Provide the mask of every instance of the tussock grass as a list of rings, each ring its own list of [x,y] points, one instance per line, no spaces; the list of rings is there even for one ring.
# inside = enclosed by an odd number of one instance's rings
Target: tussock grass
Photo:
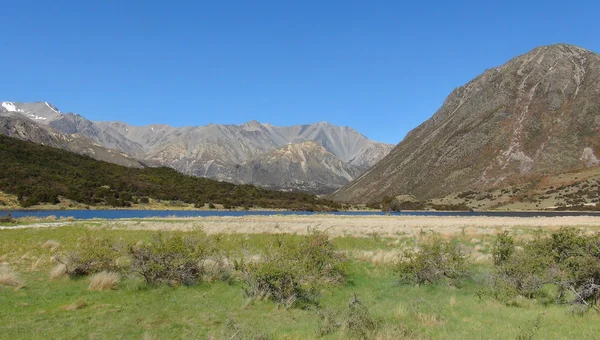
[[[60,247],[60,243],[58,241],[54,240],[47,240],[46,242],[42,244],[42,248],[45,249],[52,251],[50,252],[54,252]]]
[[[22,288],[24,284],[17,273],[13,271],[6,267],[0,267],[0,286],[11,287],[18,289]]]
[[[95,291],[104,291],[109,290],[116,289],[120,281],[120,277],[118,273],[104,271],[99,273],[92,275],[89,280],[89,285],[88,289]]]
[[[66,265],[62,264],[58,264],[51,270],[50,274],[50,278],[53,280],[58,280],[67,277],[67,269]]]

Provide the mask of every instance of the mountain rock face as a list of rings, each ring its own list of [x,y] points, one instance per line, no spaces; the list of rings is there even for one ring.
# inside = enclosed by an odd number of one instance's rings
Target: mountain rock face
[[[88,156],[95,159],[113,163],[124,166],[140,168],[144,166],[140,162],[118,151],[105,148],[84,137],[76,135],[69,135],[58,133],[44,126],[37,124],[29,119],[15,115],[0,115],[0,135],[4,135],[35,143],[52,147]]]
[[[323,122],[307,125],[280,127],[253,121],[240,125],[211,125],[175,128],[167,125],[132,126],[122,122],[94,122],[74,113],[62,113],[49,103],[23,103],[3,102],[0,108],[0,115],[20,116],[25,117],[41,126],[64,135],[84,137],[98,145],[141,160],[146,164],[168,166],[186,174],[239,183],[257,184],[285,189],[318,193],[330,192],[365,171],[392,150],[392,145],[374,142],[349,127],[342,127]],[[324,149],[315,151],[314,146],[304,145],[297,150],[307,148],[312,160],[304,165],[302,157],[282,158],[277,161],[270,153],[289,144],[300,144],[311,140]],[[248,171],[240,172],[251,162],[260,162],[261,175]],[[293,171],[294,175],[280,173],[283,169]],[[306,164],[315,169],[308,169]]]
[[[272,189],[288,191],[303,191],[320,194],[329,193],[348,183],[362,172],[359,168],[342,161],[318,143],[313,141],[309,141],[297,144],[290,144],[263,154],[253,159],[231,168],[217,179],[242,184],[251,183]]]
[[[458,88],[451,93],[442,106],[431,118],[413,130],[383,159],[359,178],[333,195],[334,199],[355,202],[380,201],[383,197],[409,194],[421,199],[440,197],[450,193],[471,189],[482,189],[501,186],[513,180],[522,180],[535,175],[560,172],[597,164],[600,150],[600,55],[578,47],[562,44],[537,48],[527,54],[517,57],[500,67],[489,69],[466,85]]]

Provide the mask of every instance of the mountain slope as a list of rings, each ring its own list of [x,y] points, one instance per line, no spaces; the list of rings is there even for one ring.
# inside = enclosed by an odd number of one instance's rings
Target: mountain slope
[[[563,171],[598,164],[596,155],[600,148],[600,55],[575,46],[565,45],[553,45],[539,48],[511,60],[503,66],[488,70],[467,84],[453,91],[438,111],[428,120],[412,131],[387,156],[361,177],[334,194],[334,199],[356,202],[380,201],[383,197],[410,194],[422,199],[440,197],[450,193],[474,188],[478,189],[498,186],[534,174]]]
[[[138,197],[147,197],[163,200],[177,200],[187,203],[210,202],[230,205],[301,209],[328,209],[336,206],[333,202],[319,199],[314,196],[300,193],[287,193],[267,190],[248,185],[235,185],[202,178],[184,175],[168,168],[150,168],[138,169],[95,160],[91,158],[55,148],[43,146],[2,135],[0,137],[0,192],[18,196],[21,205],[28,206],[44,202],[55,203],[61,196],[86,205],[107,204],[117,206],[126,206]]]
[[[154,166],[168,166],[186,174],[222,180],[226,179],[235,182],[245,182],[254,177],[244,174],[244,179],[237,178],[236,167],[240,164],[259,158],[283,146],[313,141],[317,143],[345,164],[331,167],[329,163],[310,162],[309,167],[314,167],[310,181],[301,172],[293,172],[300,177],[295,178],[265,169],[272,180],[262,177],[260,183],[280,184],[282,176],[287,177],[294,186],[285,186],[300,191],[318,190],[314,193],[328,192],[341,186],[336,169],[342,167],[355,178],[385,156],[391,150],[392,145],[374,142],[349,127],[342,127],[323,122],[305,125],[285,126],[281,127],[252,121],[239,125],[222,125],[190,126],[177,128],[166,125],[133,126],[122,122],[92,122],[79,114],[63,113],[47,102],[28,103],[2,102],[0,108],[0,115],[23,116],[45,128],[49,128],[64,135],[79,136],[108,149],[118,150],[132,158],[140,159],[146,164]],[[61,148],[78,152],[79,147],[68,148],[63,142]],[[295,163],[294,168],[300,167],[300,163]],[[320,189],[315,188],[317,182]]]
[[[304,143],[286,145],[286,146],[264,154],[256,158],[239,165],[224,173],[220,179],[237,183],[251,183],[273,189],[289,191],[304,191],[321,194],[330,193],[346,184],[359,175],[361,171],[357,168],[342,161],[316,142],[309,141]]]
[[[144,166],[140,162],[118,151],[105,148],[82,136],[61,134],[51,130],[44,126],[37,124],[29,119],[16,115],[0,115],[0,135],[12,137],[48,146],[73,152],[91,157],[95,159],[109,162],[124,166],[140,168]]]

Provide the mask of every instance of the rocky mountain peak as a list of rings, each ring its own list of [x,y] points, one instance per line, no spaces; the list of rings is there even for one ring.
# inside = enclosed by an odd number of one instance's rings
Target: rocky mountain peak
[[[250,121],[241,125],[240,127],[246,131],[260,131],[264,129],[265,127],[259,122],[255,120],[251,120],[253,121]]]
[[[428,120],[407,134],[405,138],[392,152],[361,178],[336,194],[337,199],[362,200],[369,199],[378,200],[387,195],[412,194],[421,199],[441,196],[455,191],[496,186],[513,179],[538,173],[557,171],[585,166],[582,157],[586,149],[586,159],[591,159],[590,152],[598,154],[600,148],[600,55],[572,45],[559,44],[540,47],[512,59],[502,66],[489,69],[465,85],[458,88],[449,95],[440,109]]]
[[[344,184],[381,158],[391,149],[391,145],[374,142],[350,128],[334,126],[326,122],[291,126],[277,126],[261,123],[255,120],[239,125],[227,125],[211,124],[204,126],[188,126],[177,128],[166,125],[156,124],[144,126],[134,126],[121,122],[93,122],[78,114],[68,113],[63,114],[51,104],[46,102],[28,103],[5,102],[0,107],[0,116],[19,115],[64,135],[78,135],[96,144],[142,160],[146,164],[170,166],[184,173],[234,182],[239,180],[231,170],[242,163],[262,157],[276,158],[274,151],[284,158],[272,164],[275,168],[264,168],[268,176],[277,177],[274,173],[279,165],[288,163],[293,168],[299,164],[305,164],[302,173],[296,172],[299,176],[305,176],[304,170],[313,177],[287,187],[291,190],[309,191],[314,189],[321,193],[341,186],[340,177]],[[323,164],[330,164],[327,170],[323,170]],[[260,183],[271,183],[263,178]],[[312,162],[303,161],[309,156]],[[315,168],[314,173],[308,168]]]

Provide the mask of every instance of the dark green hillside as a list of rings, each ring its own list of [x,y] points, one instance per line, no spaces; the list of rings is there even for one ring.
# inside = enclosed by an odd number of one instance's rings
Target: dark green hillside
[[[265,208],[283,208],[303,210],[325,210],[335,208],[335,203],[306,194],[271,191],[249,185],[237,185],[184,175],[169,168],[155,168],[135,169],[95,160],[85,156],[0,135],[0,190],[18,196],[21,205],[25,207],[41,203],[57,203],[60,196],[89,205],[106,204],[114,206],[129,206],[131,202],[147,197],[163,200],[178,200],[188,203],[215,203],[227,206],[257,206]]]

